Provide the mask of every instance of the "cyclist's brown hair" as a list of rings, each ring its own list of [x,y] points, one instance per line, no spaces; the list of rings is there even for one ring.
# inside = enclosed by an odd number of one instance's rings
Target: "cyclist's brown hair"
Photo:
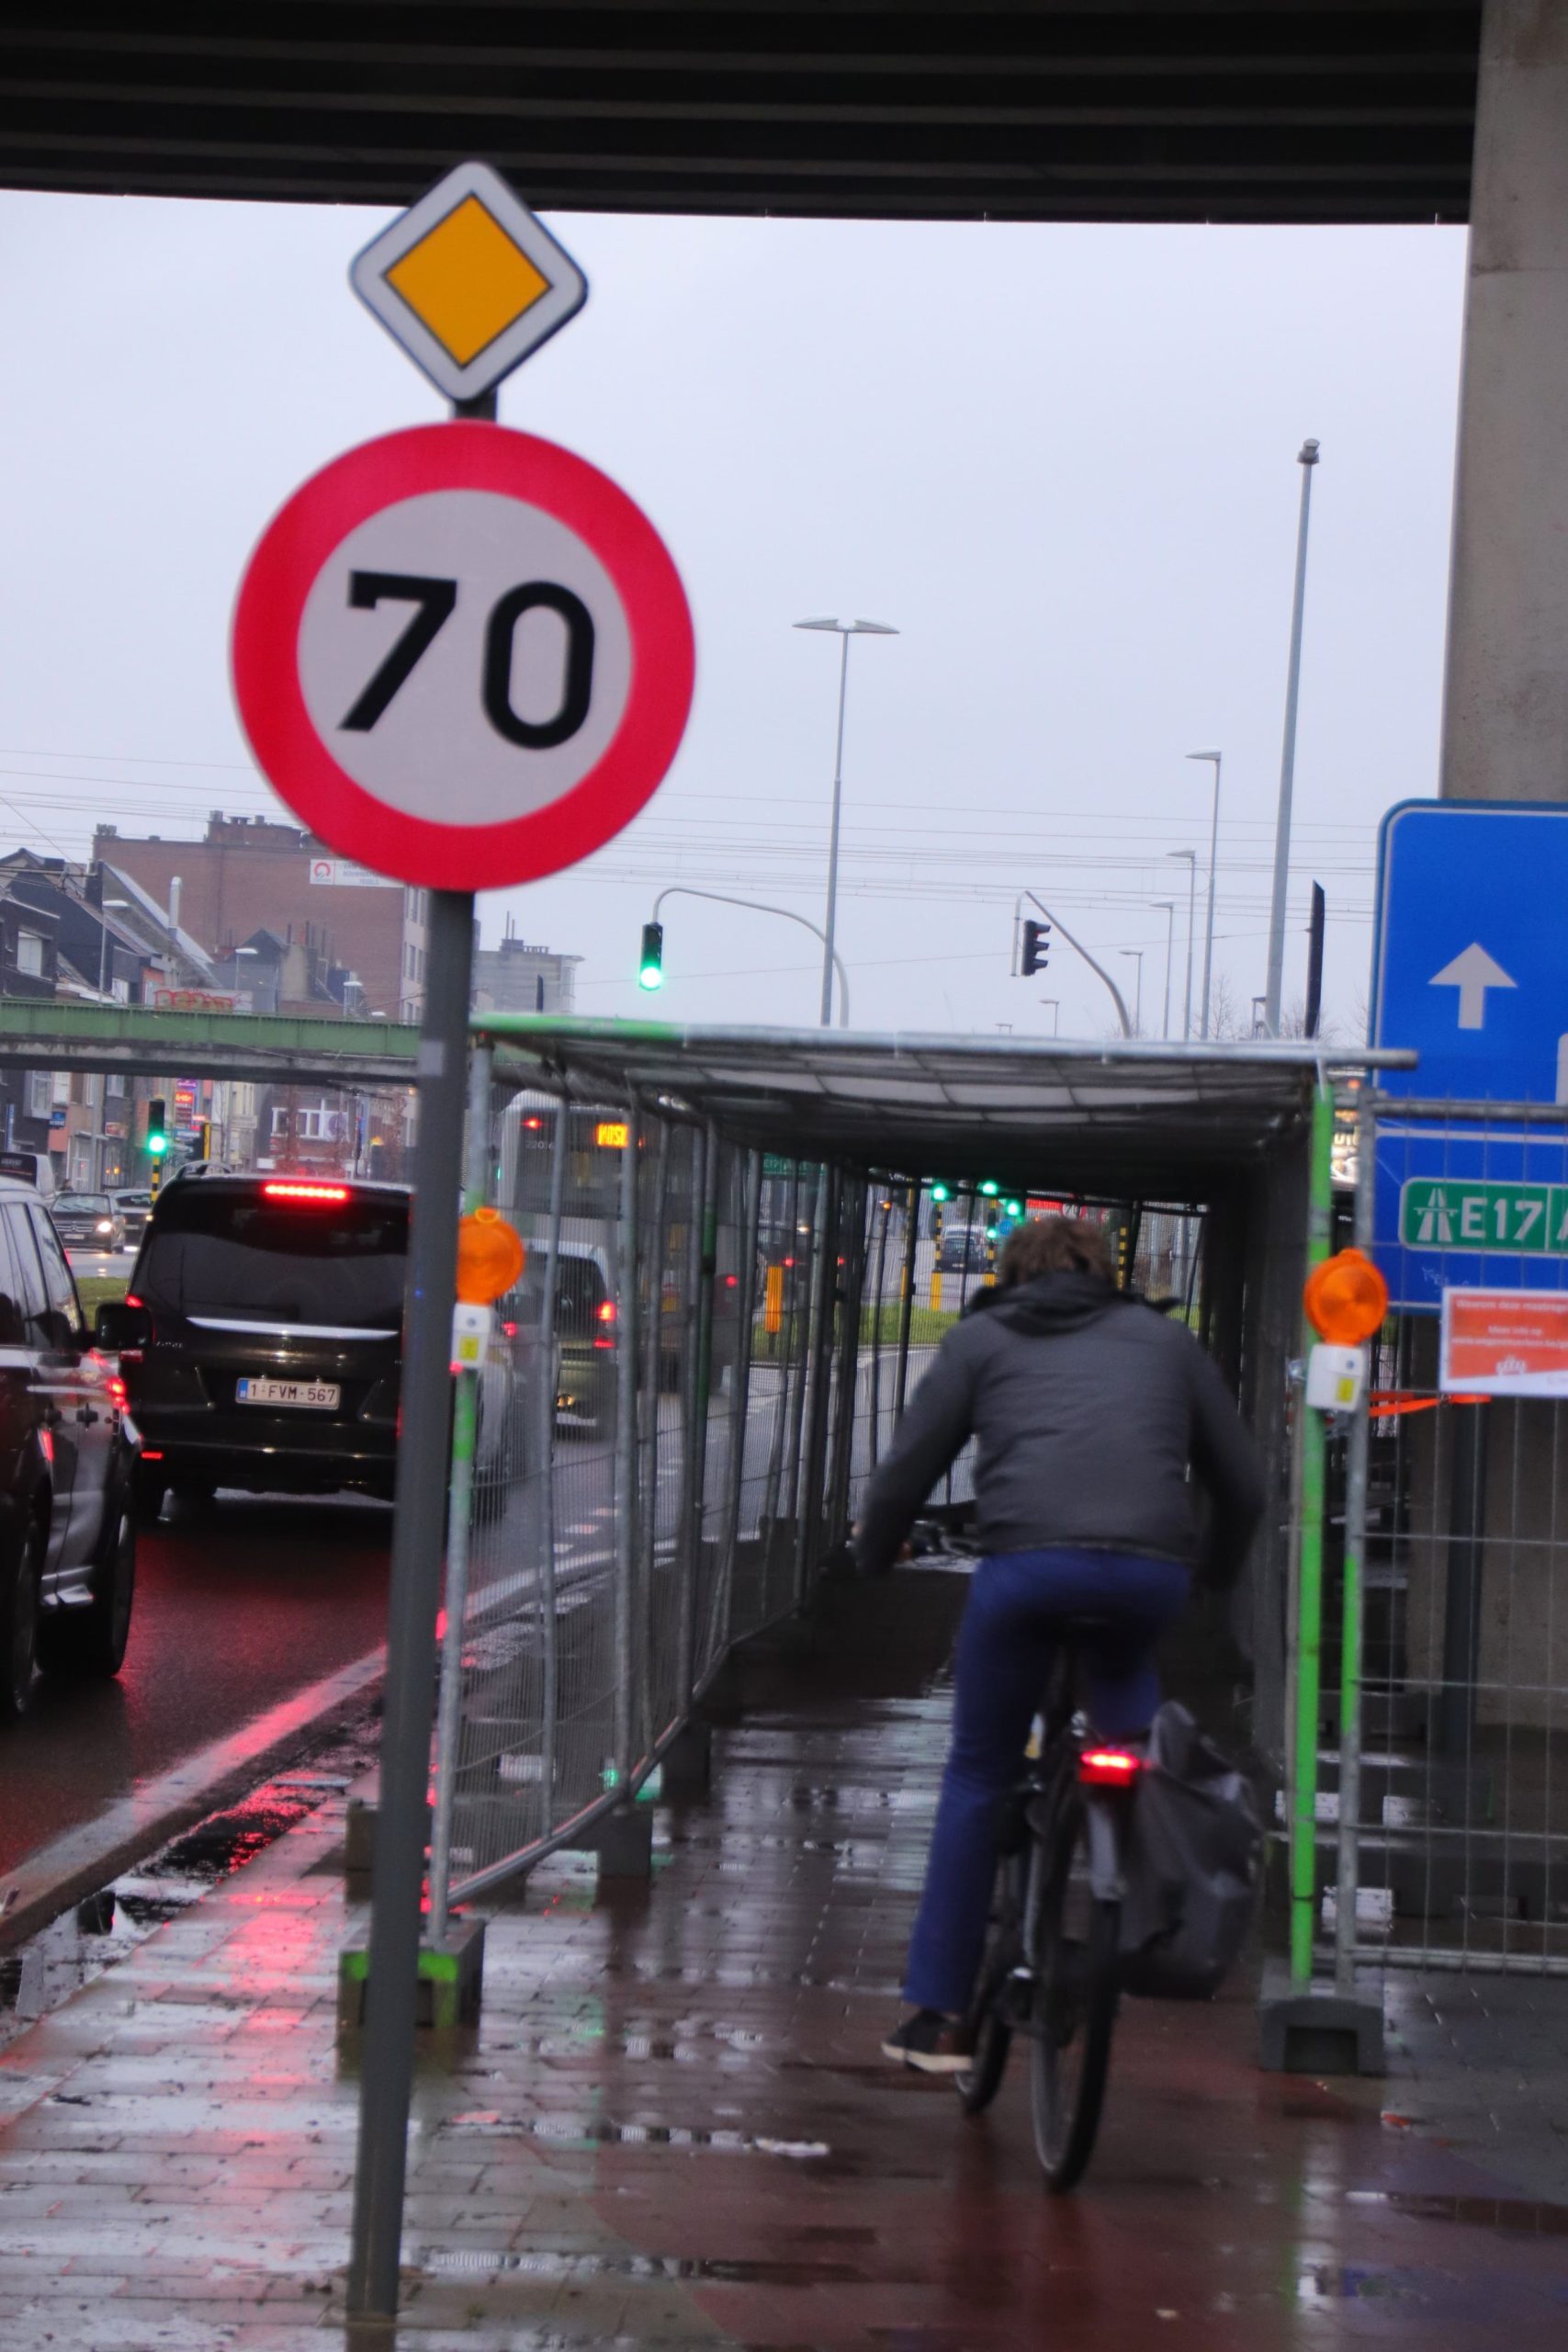
[[[1069,1271],[1087,1272],[1109,1282],[1114,1279],[1111,1253],[1101,1227],[1085,1219],[1055,1216],[1023,1224],[1010,1235],[1000,1254],[998,1271],[999,1287],[1017,1286],[1048,1272]]]

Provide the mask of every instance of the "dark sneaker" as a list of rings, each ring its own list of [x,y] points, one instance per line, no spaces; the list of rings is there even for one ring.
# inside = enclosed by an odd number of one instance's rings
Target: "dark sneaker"
[[[906,2018],[882,2043],[883,2054],[897,2063],[931,2074],[951,2074],[964,2072],[973,2061],[973,2035],[967,2027],[930,2009],[919,2009]]]

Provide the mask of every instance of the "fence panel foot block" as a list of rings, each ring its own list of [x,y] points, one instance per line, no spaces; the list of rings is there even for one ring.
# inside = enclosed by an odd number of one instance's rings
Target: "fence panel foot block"
[[[1363,1995],[1343,1996],[1327,1987],[1294,1987],[1282,1965],[1267,1967],[1259,2003],[1260,2065],[1264,2071],[1326,2075],[1381,2075],[1386,2071],[1382,1999]]]
[[[477,2022],[481,2009],[485,1924],[484,1920],[453,1920],[446,1943],[441,1948],[420,1947],[416,2026],[439,2032]],[[369,1954],[366,1947],[351,1947],[339,1951],[337,2018],[339,2033],[356,2033],[364,2023],[369,1979]]]
[[[581,1841],[578,1849],[593,1852],[598,1856],[598,1881],[602,1884],[608,1881],[649,1882],[652,1875],[652,1811],[647,1804],[637,1804],[606,1812]]]
[[[684,1725],[667,1746],[660,1759],[660,1792],[664,1797],[705,1795],[709,1790],[712,1774],[712,1726],[704,1721],[693,1721]]]

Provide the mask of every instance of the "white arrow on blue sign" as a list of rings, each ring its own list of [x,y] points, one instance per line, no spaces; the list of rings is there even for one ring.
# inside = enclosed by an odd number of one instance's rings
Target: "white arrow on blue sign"
[[[1372,1045],[1416,1049],[1417,1069],[1380,1073],[1384,1092],[1466,1103],[1568,1102],[1568,808],[1427,801],[1397,805],[1385,818],[1381,831],[1373,976]],[[1449,1185],[1561,1185],[1568,1181],[1568,1148],[1562,1134],[1472,1117],[1444,1126],[1427,1120],[1379,1125],[1377,1251],[1396,1306],[1438,1309],[1443,1287],[1557,1284],[1564,1276],[1563,1261],[1492,1254],[1484,1261],[1466,1247],[1463,1225],[1435,1216],[1428,1222],[1438,1248],[1406,1248],[1403,1233],[1427,1239],[1427,1223],[1401,1225],[1400,1199],[1417,1180],[1443,1179]]]

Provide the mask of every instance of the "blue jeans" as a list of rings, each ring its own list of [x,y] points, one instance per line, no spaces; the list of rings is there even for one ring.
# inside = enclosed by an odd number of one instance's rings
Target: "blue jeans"
[[[1180,1614],[1189,1596],[1190,1571],[1175,1561],[1094,1551],[1043,1549],[985,1558],[976,1571],[957,1644],[952,1741],[943,1776],[924,1890],[910,1946],[904,1997],[914,2006],[962,2016],[969,2005],[983,1951],[996,1868],[995,1830],[998,1803],[1017,1779],[1065,1621],[1089,1611],[1106,1613],[1109,1623],[1077,1641],[1088,1676],[1089,1717],[1095,1731],[1111,1739],[1145,1731],[1160,1701],[1153,1648],[1161,1632]]]

